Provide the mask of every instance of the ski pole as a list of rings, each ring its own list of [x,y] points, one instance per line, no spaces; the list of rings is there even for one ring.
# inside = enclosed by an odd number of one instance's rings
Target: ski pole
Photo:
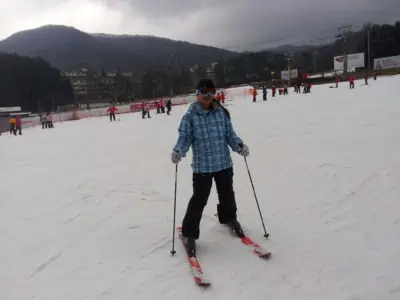
[[[173,225],[172,242],[172,247],[171,254],[173,255],[176,253],[175,248],[175,231],[176,213],[176,209],[177,191],[177,180],[178,168],[178,164],[176,164],[175,175],[175,187],[174,198],[173,215]]]
[[[245,162],[249,177],[252,187],[255,199],[257,205],[261,220],[264,232],[264,237],[268,239],[269,235],[269,233],[267,233],[263,218],[259,203],[257,197],[253,182],[250,171],[248,165],[246,157],[244,157]]]

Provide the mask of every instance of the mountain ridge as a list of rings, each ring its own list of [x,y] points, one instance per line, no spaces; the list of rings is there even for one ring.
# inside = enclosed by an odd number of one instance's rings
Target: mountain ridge
[[[0,52],[7,52],[34,57],[39,56],[50,62],[54,66],[64,71],[74,70],[85,67],[93,70],[110,69],[145,71],[150,69],[167,67],[170,62],[172,68],[188,68],[196,64],[209,64],[216,61],[227,59],[239,53],[214,47],[147,35],[120,35],[96,33],[87,33],[70,26],[56,25],[46,25],[36,28],[17,32],[0,42]]]

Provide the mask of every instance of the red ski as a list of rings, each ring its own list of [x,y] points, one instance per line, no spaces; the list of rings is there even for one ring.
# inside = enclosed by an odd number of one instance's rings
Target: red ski
[[[244,237],[240,238],[243,244],[247,246],[251,249],[254,254],[261,258],[267,259],[268,258],[271,256],[271,252],[270,252],[266,250],[262,247],[247,236],[245,235]]]
[[[187,254],[190,266],[194,279],[195,283],[200,286],[207,287],[211,285],[211,282],[207,279],[205,277],[201,266],[199,261],[196,256],[194,256],[190,257],[185,246],[183,242],[182,235],[181,227],[178,227],[177,230],[179,234],[179,237],[185,249],[186,254]]]
[[[271,255],[271,252],[268,251],[255,242],[249,237],[245,234],[245,236],[243,237],[238,237],[232,229],[225,225],[223,225],[231,231],[234,236],[239,238],[240,240],[241,238],[242,243],[251,249],[253,253],[259,257],[264,259],[268,259]],[[218,219],[218,215],[216,214],[215,215]]]

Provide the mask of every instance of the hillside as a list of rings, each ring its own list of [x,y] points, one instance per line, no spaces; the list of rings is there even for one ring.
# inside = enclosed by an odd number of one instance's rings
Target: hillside
[[[235,55],[236,53],[217,48],[150,36],[141,36],[93,34],[89,34],[70,27],[49,25],[38,28],[19,32],[0,42],[0,52],[12,52],[28,56],[40,56],[59,69],[66,71],[84,67],[97,70],[103,69],[114,69],[144,71],[157,67],[166,69],[169,59],[171,59],[171,65],[176,68],[190,67],[196,64],[205,64],[226,59]]]

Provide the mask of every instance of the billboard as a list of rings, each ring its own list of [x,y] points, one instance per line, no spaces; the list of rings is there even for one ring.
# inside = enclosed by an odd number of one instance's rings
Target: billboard
[[[289,71],[287,70],[283,70],[285,71],[281,71],[281,79],[284,80],[289,80]],[[298,78],[298,69],[292,69],[290,73],[291,73],[291,79],[295,79]]]
[[[348,65],[348,69],[365,67],[365,62],[364,53],[358,53],[354,54],[348,54],[347,57]],[[334,57],[334,70],[336,71],[343,70],[344,68],[344,56],[342,55],[343,56],[338,56]]]
[[[388,57],[374,59],[374,69],[377,70],[395,68],[400,68],[400,55],[396,56]]]

